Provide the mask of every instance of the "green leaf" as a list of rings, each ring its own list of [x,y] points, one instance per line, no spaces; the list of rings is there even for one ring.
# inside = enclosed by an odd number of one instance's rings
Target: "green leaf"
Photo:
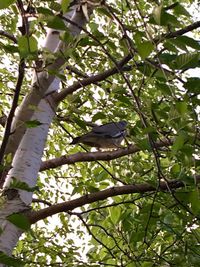
[[[18,47],[21,57],[27,57],[32,54],[36,52],[37,52],[38,49],[37,44],[37,40],[32,36],[28,37],[30,36],[22,36],[18,38]]]
[[[161,92],[165,95],[172,95],[170,85],[169,87],[166,83],[156,82],[156,87],[161,90]]]
[[[180,131],[174,142],[172,146],[172,153],[174,154],[182,148],[184,144],[187,137],[186,133],[182,131]]]
[[[123,95],[117,95],[116,98],[117,99],[122,103],[125,105],[123,106],[131,106],[132,104],[133,103],[129,100],[131,99]]]
[[[102,7],[101,6],[97,8],[97,12],[100,14],[104,15],[112,19],[112,15],[110,13],[107,9],[108,8]]]
[[[71,1],[69,0],[62,0],[61,2],[61,6],[63,13],[67,13],[66,12],[68,9],[69,5]]]
[[[191,204],[191,208],[194,214],[199,215],[200,213],[200,195],[198,189],[195,190],[189,193],[189,200]]]
[[[172,15],[173,14],[168,13],[164,10],[162,5],[155,7],[152,14],[152,20],[154,20],[156,24],[163,26],[173,25],[177,26],[181,26],[180,22],[177,20],[176,16]],[[150,20],[150,22],[151,22],[153,23],[154,22]]]
[[[177,57],[175,61],[176,65],[177,68],[179,69],[192,68],[200,66],[199,60],[199,56],[200,57],[198,53],[186,53],[182,54],[178,56]]]
[[[110,217],[112,222],[114,223],[112,224],[117,224],[119,221],[121,215],[121,211],[122,211],[120,207],[121,206],[114,206],[110,208],[109,209]]]
[[[57,1],[50,1],[50,9],[51,9],[57,12],[60,12],[61,8],[60,2],[59,4]]]
[[[106,179],[107,177],[108,179],[108,175],[109,176],[107,171],[103,170],[99,173],[97,174],[99,175],[95,175],[95,180],[99,182]]]
[[[74,39],[73,37],[67,29],[61,34],[60,39],[69,44],[70,42],[71,44]]]
[[[64,74],[60,73],[60,71],[58,71],[54,69],[55,70],[48,69],[48,73],[51,75],[54,75],[59,78],[63,81],[66,81],[66,78]]]
[[[180,27],[181,25],[176,16],[172,15],[168,13],[163,10],[161,14],[161,21],[160,25],[165,26],[171,25],[178,26]]]
[[[170,172],[173,177],[173,178],[177,178],[179,175],[181,171],[181,167],[180,164],[177,163],[175,164],[171,167]]]
[[[47,21],[47,27],[58,30],[66,30],[66,28],[65,24],[62,19],[56,16],[50,16],[46,19]]]
[[[15,2],[15,0],[1,0],[0,3],[0,9],[4,9],[9,7],[9,6]]]
[[[161,4],[160,6],[156,6],[153,11],[153,17],[156,23],[159,25],[161,24],[161,15],[163,6]]]
[[[167,40],[165,40],[163,45],[165,49],[172,52],[176,54],[177,52],[178,54],[178,50],[176,46],[171,43],[169,39]]]
[[[186,173],[182,171],[182,173],[181,171],[178,177],[178,179],[184,182],[184,184],[189,185],[196,186],[196,182],[194,178],[195,177],[190,175],[184,174]]]
[[[187,205],[189,203],[188,196],[189,196],[188,192],[184,192],[180,191],[181,192],[176,192],[175,195],[179,201],[185,205]]]
[[[74,116],[73,118],[73,122],[74,120],[78,126],[85,130],[87,130],[86,123],[82,120],[77,117]]]
[[[0,44],[2,49],[4,49],[6,53],[12,53],[10,54],[19,53],[19,51],[18,46],[14,45],[8,45],[10,44],[4,45],[1,43]]]
[[[88,192],[92,193],[100,191],[99,190],[99,188],[89,185],[87,188]]]
[[[167,42],[172,44],[181,49],[187,52],[188,52],[187,46],[188,47],[190,47],[196,50],[200,50],[200,45],[198,41],[194,39],[187,36],[181,36],[171,39],[167,40]]]
[[[163,72],[162,70],[159,70],[155,67],[154,67],[151,65],[147,63],[148,64],[144,63],[146,64],[141,63],[143,64],[139,64],[137,68],[140,71],[146,76],[162,78],[166,79],[166,77],[171,77],[171,73],[167,72],[168,71]]]
[[[167,64],[168,63],[176,59],[177,55],[176,53],[169,53],[165,52],[167,53],[162,53],[159,57],[159,58],[162,62],[163,63]]]
[[[33,120],[31,121],[26,121],[25,124],[27,128],[34,128],[39,126],[43,124],[37,120]]]
[[[94,122],[100,119],[106,119],[106,114],[102,112],[98,112],[92,117],[92,121]]]
[[[185,88],[190,92],[198,94],[200,93],[200,78],[194,77],[192,78],[188,78],[186,83],[184,85]]]
[[[133,262],[131,262],[127,264],[126,267],[135,267],[135,263]]]
[[[176,108],[181,115],[184,116],[185,116],[185,114],[187,111],[187,103],[183,101],[178,101],[180,102],[176,102]]]
[[[152,267],[154,264],[155,263],[148,261],[146,261],[142,263],[141,267]]]
[[[143,134],[154,133],[156,133],[156,129],[153,127],[151,126],[147,126],[149,127],[145,127],[142,131]]]
[[[38,14],[49,15],[53,16],[53,13],[51,9],[46,8],[42,7],[39,7],[38,6],[37,11]]]
[[[164,221],[165,224],[173,224],[175,220],[175,215],[171,212],[169,211],[167,215],[165,216],[163,221]]]
[[[191,16],[187,10],[179,3],[177,3],[177,4],[174,8],[174,13],[178,15],[183,15],[187,17],[191,17]]]
[[[18,259],[16,259],[12,257],[10,257],[4,253],[5,252],[0,251],[0,263],[5,264],[7,266],[18,267],[22,267],[27,263],[25,263]]]
[[[33,191],[38,190],[38,187],[37,186],[33,187],[29,187],[27,183],[21,181],[16,179],[15,177],[12,177],[12,182],[10,184],[9,189],[18,189],[23,190],[29,192],[35,192]]]
[[[137,46],[137,49],[142,59],[144,59],[149,56],[152,51],[153,51],[154,47],[154,45],[149,41],[145,41],[141,43]]]
[[[150,151],[151,149],[151,147],[147,138],[143,138],[145,139],[142,139],[136,142],[136,145],[143,150],[147,150]]]
[[[31,225],[29,219],[28,221],[28,217],[23,214],[19,213],[14,213],[16,214],[12,214],[7,217],[7,220],[15,225],[19,228],[26,231],[27,230],[29,229]]]
[[[78,45],[83,47],[93,44],[93,41],[92,43],[88,36],[82,35],[83,36],[79,39],[78,44]]]
[[[170,41],[176,43],[177,40],[180,43],[185,44],[183,45],[188,46],[194,49],[200,50],[200,45],[199,41],[196,40],[190,37],[186,36],[180,36],[176,38],[175,38],[172,40]]]
[[[176,48],[180,48],[182,50],[186,52],[188,52],[187,46],[186,46],[185,42],[183,42],[179,39],[177,38],[172,39],[168,40],[168,43],[170,43],[176,46]]]

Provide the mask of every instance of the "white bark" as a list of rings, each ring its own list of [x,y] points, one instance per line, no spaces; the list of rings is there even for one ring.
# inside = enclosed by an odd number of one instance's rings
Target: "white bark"
[[[18,240],[23,231],[15,226],[15,225],[11,223],[7,220],[5,218],[10,215],[18,211],[18,212],[23,211],[27,209],[27,206],[18,198],[16,198],[12,200],[8,200],[1,206],[0,219],[0,225],[2,232],[0,238],[0,250],[10,256],[13,248],[15,247]],[[0,264],[0,267],[5,266],[1,264]]]
[[[16,116],[14,124],[16,128],[9,145],[7,152],[14,151],[12,146],[15,146],[16,151],[12,163],[12,167],[7,176],[4,186],[4,190],[8,189],[10,184],[12,183],[13,177],[18,180],[26,183],[29,187],[33,187],[36,185],[38,173],[41,164],[41,160],[50,124],[54,116],[54,103],[51,103],[52,97],[50,96],[43,99],[45,93],[53,85],[53,90],[58,90],[59,85],[58,81],[54,82],[57,78],[51,76],[46,72],[42,72],[34,76],[33,88],[31,92],[22,103]],[[23,231],[6,220],[6,217],[11,214],[24,211],[29,208],[32,198],[32,192],[22,190],[18,190],[18,194],[11,200],[6,199],[4,203],[0,208],[0,226],[4,232],[0,234],[0,250],[9,255],[11,255],[12,251],[16,244],[22,232]],[[45,44],[52,52],[61,48],[62,44],[57,35],[52,34],[52,31],[50,30]],[[77,12],[76,6],[73,10],[71,19],[76,23],[83,26],[86,22],[86,19],[80,10]],[[36,120],[43,124],[34,128],[26,128],[25,123],[23,123],[28,120]],[[49,67],[54,69],[59,70],[64,63],[64,59],[59,58]],[[80,33],[81,29],[76,27],[73,25],[68,25],[72,35],[76,35]],[[32,109],[30,105],[34,105],[36,108]],[[53,38],[55,38],[54,43]]]
[[[55,113],[52,107],[47,100],[41,100],[37,110],[32,118],[34,120],[40,121],[41,125],[34,128],[28,128],[25,133],[16,152],[12,162],[13,168],[9,172],[6,178],[4,185],[4,189],[9,188],[10,183],[12,183],[12,179],[14,178],[18,180],[26,183],[30,187],[34,187],[36,184],[37,175],[40,168],[41,163],[41,159],[43,152],[47,135],[48,134],[49,126],[53,118]],[[32,197],[32,193],[23,190],[19,190],[19,194],[22,201],[27,205],[31,204]]]
[[[34,113],[34,107],[37,107],[40,101],[45,95],[58,90],[59,88],[60,80],[56,77],[50,74],[46,71],[38,72],[34,74],[31,91],[24,99],[19,108],[13,122],[11,132],[13,132],[9,139],[9,142],[6,149],[6,154],[10,153],[14,155],[20,141],[22,137],[26,130],[24,122],[30,120]],[[59,50],[63,50],[67,49],[67,45],[62,43],[59,37],[60,32],[54,34],[55,30],[50,29],[44,42],[44,47],[48,49],[53,52],[57,52]],[[87,21],[84,15],[81,10],[77,11],[78,5],[74,5],[71,9],[68,14],[63,15],[81,27],[85,25]],[[55,62],[48,67],[49,70],[54,70],[61,71],[66,60],[62,57],[55,59]],[[81,29],[69,23],[65,22],[71,34],[74,36],[78,35],[80,33]],[[90,14],[92,11],[92,7],[88,13]]]

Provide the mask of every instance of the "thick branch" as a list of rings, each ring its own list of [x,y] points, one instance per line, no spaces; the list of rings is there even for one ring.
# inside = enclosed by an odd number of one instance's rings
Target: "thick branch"
[[[109,77],[110,76],[119,72],[118,70],[120,69],[132,58],[130,54],[125,57],[117,64],[118,66],[117,68],[116,66],[102,73],[99,73],[95,75],[93,75],[87,78],[85,78],[79,81],[68,87],[56,95],[54,99],[55,99],[56,102],[59,102],[63,100],[67,95],[71,94],[75,91],[85,86],[102,81]]]
[[[124,185],[124,186],[113,187],[97,192],[86,195],[76,199],[57,204],[51,206],[37,211],[33,211],[27,215],[31,223],[32,224],[37,222],[38,221],[61,212],[65,212],[70,211],[78,207],[82,207],[84,205],[106,199],[113,196],[120,195],[138,193],[143,193],[157,191],[157,190],[162,191],[166,191],[179,188],[185,186],[184,182],[177,180],[168,181],[168,183],[164,182],[160,182],[159,190],[156,185],[155,187],[147,183],[141,184]],[[195,178],[197,183],[199,183],[200,181],[200,174],[199,176]]]
[[[43,171],[52,168],[56,168],[65,164],[73,164],[77,162],[85,162],[101,160],[108,161],[124,156],[131,154],[133,154],[141,150],[142,149],[135,145],[131,145],[126,148],[122,148],[112,151],[108,151],[100,152],[102,151],[94,152],[90,152],[84,153],[86,152],[81,152],[71,155],[67,156],[65,155],[58,158],[53,159],[42,162],[41,166],[40,171]],[[155,143],[155,148],[166,147],[172,145],[173,141],[167,139],[162,141]]]

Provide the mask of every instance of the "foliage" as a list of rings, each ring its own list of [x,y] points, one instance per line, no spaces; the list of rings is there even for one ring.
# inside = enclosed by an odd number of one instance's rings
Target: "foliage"
[[[178,266],[199,266],[200,256],[199,250],[200,232],[199,222],[200,214],[200,203],[197,177],[199,173],[199,108],[200,79],[196,72],[200,66],[199,50],[200,46],[195,28],[188,29],[188,34],[180,31],[195,22],[188,11],[191,6],[195,7],[195,2],[186,0],[177,2],[168,0],[159,5],[156,1],[106,1],[106,6],[97,7],[85,30],[76,38],[72,37],[61,19],[56,15],[60,7],[52,1],[31,1],[37,13],[37,19],[32,19],[30,27],[30,36],[22,36],[18,24],[20,16],[15,1],[6,1],[0,16],[1,30],[15,36],[17,43],[3,35],[0,41],[1,107],[1,115],[8,114],[15,87],[17,68],[20,58],[26,58],[26,73],[20,96],[20,102],[29,90],[33,65],[45,57],[47,64],[54,60],[54,55],[48,51],[42,51],[39,40],[44,37],[44,27],[48,25],[55,29],[64,30],[61,39],[69,45],[63,56],[68,59],[65,72],[61,74],[54,73],[62,79],[62,88],[66,88],[75,82],[112,68],[117,68],[116,74],[100,81],[96,81],[69,94],[60,104],[50,130],[43,159],[58,158],[63,155],[71,155],[89,149],[78,146],[70,146],[71,138],[90,130],[90,123],[105,123],[111,121],[127,120],[129,133],[125,144],[136,144],[140,151],[109,161],[78,162],[73,165],[65,165],[39,173],[38,186],[34,197],[53,204],[76,198],[114,186],[129,184],[149,184],[154,186],[155,190],[151,192],[127,194],[120,195],[80,207],[67,213],[60,213],[32,226],[31,230],[27,231],[19,242],[14,254],[29,266],[121,266],[125,267]],[[184,182],[184,187],[160,192],[158,187],[161,180],[166,182],[175,179]],[[171,140],[174,144],[157,148],[156,144],[164,140]],[[129,54],[131,58],[125,66],[119,67],[118,62]],[[40,125],[40,121],[27,121],[27,127],[31,128]],[[35,210],[43,209],[45,204],[36,202],[32,204]],[[62,10],[66,12],[70,1],[62,1]],[[23,222],[21,228],[29,228],[27,222]],[[29,1],[22,1],[25,7]],[[16,225],[21,226],[17,219]]]

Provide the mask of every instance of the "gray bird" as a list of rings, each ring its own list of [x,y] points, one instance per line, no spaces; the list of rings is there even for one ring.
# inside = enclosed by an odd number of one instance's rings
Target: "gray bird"
[[[126,130],[127,122],[125,121],[122,121],[118,122],[113,122],[93,127],[92,131],[85,134],[81,136],[74,138],[72,142],[70,143],[73,144],[82,143],[92,147],[101,148],[119,148],[122,141],[125,137],[127,133]]]

